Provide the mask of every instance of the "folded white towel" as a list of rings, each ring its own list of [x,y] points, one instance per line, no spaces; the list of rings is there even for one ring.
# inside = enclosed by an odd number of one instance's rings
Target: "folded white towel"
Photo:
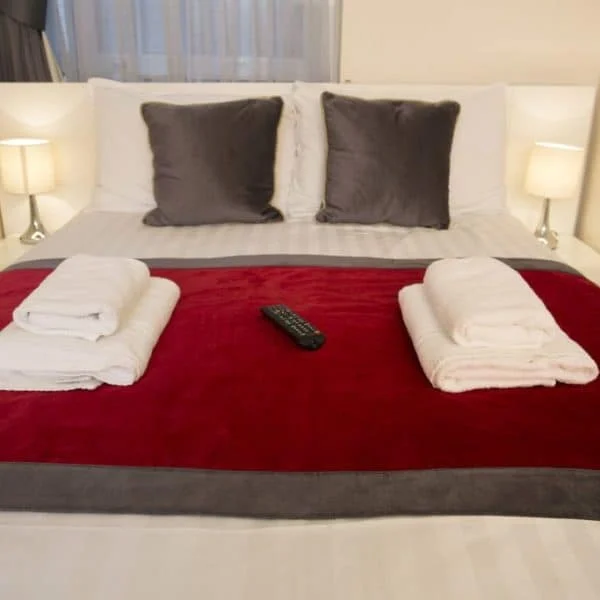
[[[575,342],[560,330],[550,342],[537,349],[479,348],[458,345],[451,340],[438,321],[435,313],[427,299],[423,285],[417,284],[403,288],[398,295],[403,318],[424,372],[433,386],[448,392],[460,392],[474,389],[543,386],[553,386],[557,382],[576,384],[586,384],[598,377],[598,367],[592,358]]]
[[[122,320],[136,303],[147,287],[150,277],[147,266],[140,261],[128,258],[77,255],[63,261],[13,312],[14,322],[22,328],[32,333],[71,336],[94,341],[105,335],[111,335],[117,331]]]
[[[140,378],[144,373],[156,342],[169,320],[180,293],[177,284],[165,279],[151,278],[146,290],[117,333],[102,338],[96,342],[71,337],[41,336],[28,332],[11,323],[0,332],[0,390],[37,390],[41,391],[83,389],[94,389],[102,383],[117,385],[130,385]]]
[[[462,345],[485,347],[493,346],[531,348],[538,347],[552,339],[560,329],[544,304],[518,272],[496,259],[485,257],[471,257],[459,259],[444,259],[434,262],[427,268],[424,279],[425,292],[441,325],[455,342]]]

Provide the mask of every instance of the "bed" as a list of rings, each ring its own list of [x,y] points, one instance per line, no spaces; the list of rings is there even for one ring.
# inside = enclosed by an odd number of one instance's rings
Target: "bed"
[[[1,276],[4,295],[0,314],[6,320],[11,302],[36,284],[60,259],[77,252],[137,257],[181,284],[183,301],[156,349],[145,378],[129,390],[102,389],[88,405],[84,396],[40,397],[0,394],[3,434],[0,476],[0,593],[7,598],[157,598],[161,597],[260,598],[597,598],[600,582],[596,565],[600,550],[598,483],[598,382],[581,387],[449,395],[430,389],[405,337],[393,293],[399,286],[419,280],[429,261],[443,257],[496,256],[518,269],[596,359],[600,358],[599,334],[590,319],[572,314],[574,300],[589,315],[600,297],[598,288],[558,261],[506,212],[455,214],[447,231],[393,226],[316,223],[297,214],[283,222],[152,228],[142,224],[143,211],[116,211],[105,205],[85,211]],[[285,300],[330,334],[324,349],[302,354],[258,315],[259,304]],[[196,390],[211,391],[211,398],[185,395],[196,372]],[[402,371],[393,364],[395,346],[401,346]],[[210,360],[224,348],[231,364]],[[374,340],[387,348],[376,362]],[[328,377],[332,360],[343,378]],[[213,352],[201,351],[203,335]],[[211,365],[206,379],[198,365]],[[450,422],[461,435],[447,435]],[[218,472],[235,477],[217,482]],[[232,334],[221,331],[225,319]]]

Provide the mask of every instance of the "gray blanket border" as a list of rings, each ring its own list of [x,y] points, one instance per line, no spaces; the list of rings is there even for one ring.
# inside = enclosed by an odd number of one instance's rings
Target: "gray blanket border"
[[[382,472],[327,472],[293,473],[253,471],[215,471],[194,469],[66,465],[39,463],[0,463],[0,510],[24,511],[177,515],[210,515],[259,518],[304,519],[358,518],[397,515],[502,515],[589,519],[600,520],[600,471],[558,468],[478,468],[415,470]],[[435,259],[390,259],[302,255],[264,255],[197,259],[145,259],[147,265],[156,268],[211,268],[265,266],[308,266],[401,269],[425,267]],[[516,258],[502,260],[515,269],[548,270],[580,274],[560,261]],[[8,270],[56,267],[61,258],[14,263]]]
[[[357,518],[397,515],[486,515],[527,516],[600,520],[600,471],[556,468],[481,468],[414,470],[381,472],[304,472],[296,473],[165,468],[84,466],[34,463],[0,463],[0,509],[22,511],[172,515],[206,515],[274,519],[312,519]]]
[[[437,259],[403,259],[337,256],[313,255],[296,255],[275,254],[265,255],[230,256],[211,258],[147,258],[139,259],[152,268],[180,268],[184,269],[201,268],[262,267],[271,266],[334,267],[349,268],[406,269],[425,268]],[[564,262],[551,260],[526,258],[498,258],[516,270],[527,269],[563,272],[582,275]],[[7,271],[26,269],[54,268],[65,258],[52,258],[18,262],[7,267]]]

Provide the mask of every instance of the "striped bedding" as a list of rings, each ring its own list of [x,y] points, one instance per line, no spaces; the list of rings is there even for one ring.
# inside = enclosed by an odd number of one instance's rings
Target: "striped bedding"
[[[307,221],[298,221],[251,225],[234,224],[178,228],[153,228],[142,225],[140,213],[90,212],[81,214],[42,244],[26,254],[21,260],[28,260],[63,257],[83,248],[88,253],[100,255],[123,255],[141,258],[210,258],[228,256],[269,255],[298,255],[341,256],[410,259],[476,255],[485,255],[502,257],[552,259],[553,254],[534,240],[521,223],[509,215],[467,215],[455,221],[448,231],[387,226],[330,225]]]
[[[315,522],[194,517],[75,515],[0,512],[0,598],[66,600],[109,597],[115,600],[149,600],[167,597],[263,600],[286,598],[341,600],[410,598],[415,599],[563,599],[592,600],[600,597],[600,522],[510,517],[399,517]],[[398,258],[429,258],[478,254],[503,257],[551,259],[553,254],[537,244],[526,230],[509,216],[471,216],[458,220],[447,233],[382,227],[327,226],[310,223],[287,223],[258,226],[219,226],[200,228],[155,230],[143,227],[137,214],[88,212],[77,217],[69,225],[23,257],[24,261],[63,257],[79,251],[97,254],[153,257],[204,258],[241,255],[296,254]]]

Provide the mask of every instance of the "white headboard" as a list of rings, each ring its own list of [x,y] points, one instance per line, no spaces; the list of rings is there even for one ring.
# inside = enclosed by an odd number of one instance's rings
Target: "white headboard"
[[[50,229],[56,229],[90,201],[95,169],[94,138],[91,98],[87,84],[30,84],[0,83],[0,138],[18,136],[44,137],[52,140],[55,148],[58,187],[52,195],[39,198],[44,220]],[[586,146],[593,111],[595,91],[592,86],[511,86],[508,92],[507,184],[509,208],[530,228],[534,227],[540,211],[540,201],[523,194],[522,186],[527,157],[533,142],[543,140]],[[7,233],[20,233],[28,223],[27,203],[0,191],[0,197]],[[573,233],[578,207],[576,202],[555,202],[552,223],[561,233]],[[200,84],[138,84],[149,88],[176,91],[187,86]],[[281,93],[281,84],[274,84],[273,89]]]

